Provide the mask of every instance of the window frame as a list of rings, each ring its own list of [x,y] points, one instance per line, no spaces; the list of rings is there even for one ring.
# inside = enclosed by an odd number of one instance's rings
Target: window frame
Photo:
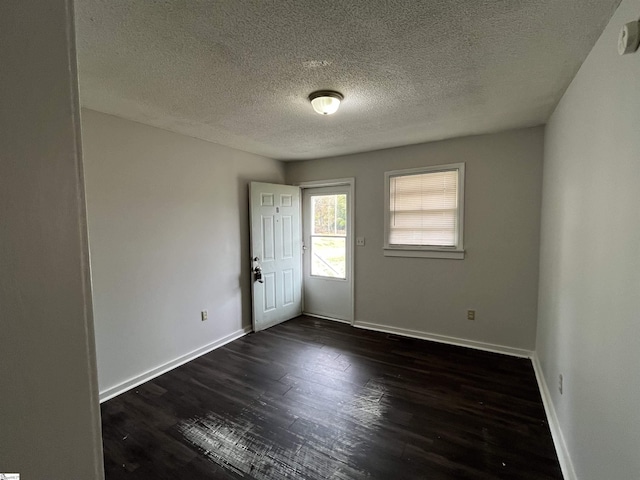
[[[451,259],[464,259],[464,211],[465,177],[465,162],[390,171],[385,172],[384,183],[385,192],[384,219],[384,256],[401,257],[442,258]],[[455,246],[417,245],[395,245],[389,243],[391,229],[390,224],[391,213],[390,208],[390,179],[396,177],[435,173],[445,171],[457,171],[458,177],[458,213],[457,224],[458,238]]]

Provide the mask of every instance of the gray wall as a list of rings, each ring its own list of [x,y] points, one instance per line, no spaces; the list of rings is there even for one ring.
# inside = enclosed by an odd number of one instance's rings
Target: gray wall
[[[640,0],[624,0],[567,91],[546,128],[541,249],[539,316],[537,352],[566,443],[578,477],[582,480],[626,480],[640,478],[640,235],[640,54],[621,57],[617,53],[617,36],[621,25],[640,18]],[[559,374],[564,374],[564,394],[560,395],[556,386]]]
[[[10,1],[0,2],[0,381],[0,472],[20,472],[23,479],[102,479],[102,457],[91,308],[91,297],[79,133],[73,18],[70,0]]]
[[[248,218],[248,180],[283,183],[285,170],[280,162],[92,111],[82,109],[82,120],[93,287],[100,390],[104,391],[238,331],[251,323],[251,309]],[[199,312],[208,309],[209,319],[202,323]]]
[[[355,285],[356,321],[371,323],[532,351],[535,343],[543,129],[539,127],[491,135],[477,136],[340,157],[287,164],[287,179],[290,183],[355,176],[355,236],[366,236],[366,246],[355,249]],[[465,244],[466,258],[461,260],[383,257],[384,171],[466,161]],[[467,321],[467,308],[477,309],[476,321]]]

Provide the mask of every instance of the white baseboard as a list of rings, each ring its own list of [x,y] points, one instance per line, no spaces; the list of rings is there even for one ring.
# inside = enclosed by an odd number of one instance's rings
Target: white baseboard
[[[322,319],[327,320],[333,321],[346,324],[351,325],[352,322],[348,320],[340,319],[333,317],[325,316],[317,314],[305,312],[301,313],[306,316]]]
[[[537,353],[533,353],[532,362],[546,414],[562,472],[565,480],[578,480],[564,439],[548,387]]]
[[[454,345],[473,348],[475,349],[524,358],[531,358],[533,354],[532,351],[505,346],[441,335],[419,331],[360,321],[355,321],[354,326],[358,328],[393,334]]]
[[[253,327],[247,326],[215,341],[148,371],[134,377],[119,384],[101,391],[99,395],[100,403],[104,402],[122,393],[142,384],[167,372],[196,358],[218,348],[239,338],[251,332]]]

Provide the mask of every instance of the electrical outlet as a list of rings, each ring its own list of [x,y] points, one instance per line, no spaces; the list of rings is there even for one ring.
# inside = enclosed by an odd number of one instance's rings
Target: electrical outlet
[[[558,389],[560,394],[562,395],[563,393],[563,375],[561,374],[559,374],[558,385]]]
[[[201,321],[206,321],[208,318],[208,311],[206,310],[202,310],[201,313]]]
[[[467,319],[470,320],[474,321],[475,320],[475,316],[476,312],[475,310],[467,310]]]

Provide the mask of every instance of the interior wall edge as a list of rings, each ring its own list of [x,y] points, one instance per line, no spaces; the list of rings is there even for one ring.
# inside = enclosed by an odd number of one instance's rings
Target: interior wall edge
[[[537,367],[547,389],[543,389],[553,432],[563,440],[558,455],[562,461],[569,457],[574,469],[567,477],[588,480],[640,478],[640,417],[637,413],[640,387],[640,356],[639,325],[638,321],[640,273],[640,217],[636,206],[640,201],[640,137],[637,132],[640,121],[640,52],[620,56],[616,48],[622,26],[640,17],[640,0],[622,0],[552,114],[545,129],[538,313],[536,347]],[[558,387],[562,380],[562,394]]]
[[[84,306],[85,349],[89,366],[87,378],[91,400],[90,405],[90,411],[93,418],[93,433],[92,446],[95,469],[95,478],[100,480],[105,478],[104,469],[102,427],[99,403],[99,393],[93,299],[90,252],[88,233],[87,202],[86,197],[84,161],[84,154],[82,146],[81,110],[79,88],[79,81],[77,59],[75,9],[74,0],[65,0],[68,20],[67,26],[68,62],[70,74],[69,91],[71,99],[70,106],[73,125],[77,179],[77,185],[79,228],[78,233],[82,247],[81,256],[81,271]]]
[[[2,63],[0,98],[0,224],[0,382],[3,386],[0,401],[0,472],[13,472],[24,478],[66,478],[100,480],[104,478],[101,426],[92,328],[93,322],[83,174],[83,155],[81,150],[73,0],[12,1],[0,3],[0,56]]]

